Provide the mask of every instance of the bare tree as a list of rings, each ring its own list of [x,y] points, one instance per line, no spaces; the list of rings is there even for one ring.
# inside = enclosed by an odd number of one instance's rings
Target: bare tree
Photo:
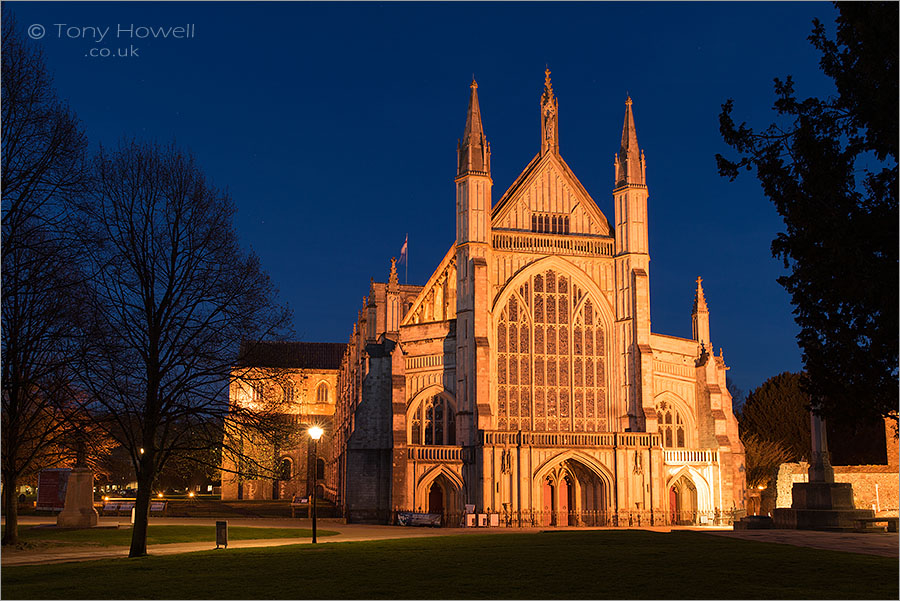
[[[84,355],[80,365],[85,389],[89,390],[93,413],[109,417],[109,432],[130,453],[138,484],[135,519],[130,557],[145,555],[149,504],[155,479],[172,456],[186,455],[222,445],[223,428],[233,421],[264,430],[267,418],[276,411],[268,406],[229,406],[228,389],[233,378],[241,378],[241,353],[253,348],[241,341],[270,339],[284,331],[289,321],[288,309],[274,305],[275,289],[254,255],[242,250],[233,226],[234,206],[226,194],[208,184],[192,158],[174,147],[133,141],[123,143],[113,152],[100,150],[95,169],[96,192],[81,208],[84,255],[94,271],[94,292],[90,300],[91,326],[87,337],[100,342]]]
[[[74,426],[66,408],[72,408],[71,365],[83,340],[77,337],[77,314],[85,286],[68,232],[67,202],[83,192],[89,177],[85,157],[87,141],[76,116],[58,99],[40,53],[22,36],[10,11],[4,6],[2,40],[2,268],[2,472],[6,526],[2,541],[5,546],[18,541],[16,488],[21,479],[54,462],[66,451],[63,441]]]

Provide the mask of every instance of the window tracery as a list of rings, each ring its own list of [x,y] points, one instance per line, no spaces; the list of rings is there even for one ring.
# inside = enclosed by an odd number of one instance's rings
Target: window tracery
[[[604,331],[594,304],[570,278],[553,270],[548,270],[534,275],[512,295],[501,313],[497,328],[498,425],[499,429],[550,431],[606,431],[607,411]]]
[[[455,410],[447,398],[439,394],[422,401],[411,416],[409,432],[409,444],[432,445],[455,445]]]
[[[663,400],[657,406],[657,412],[658,428],[662,445],[667,448],[683,448],[687,447],[685,421],[680,411],[673,404]]]

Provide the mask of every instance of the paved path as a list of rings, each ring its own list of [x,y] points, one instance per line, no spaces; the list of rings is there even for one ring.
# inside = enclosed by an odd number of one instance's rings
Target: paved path
[[[733,531],[728,528],[653,527],[642,529],[659,532],[669,532],[673,530],[690,530],[734,538],[892,557],[898,557],[898,533],[842,533],[782,530],[767,530]],[[461,534],[506,534],[518,532],[535,533],[536,529],[500,528],[491,529],[467,528],[416,528],[342,523],[338,520],[322,519],[317,521],[320,529],[339,531],[338,535],[318,538],[320,543],[442,536]],[[51,547],[37,550],[4,550],[0,556],[1,567],[84,561],[127,557],[128,547]],[[241,526],[310,528],[310,519],[228,518],[228,526]],[[213,542],[194,542],[153,545],[148,545],[148,552],[153,555],[166,555],[216,549]],[[229,549],[267,547],[310,543],[310,538],[235,540],[230,542]],[[162,518],[152,517],[149,522],[154,525],[200,525],[214,527],[216,518]],[[56,524],[54,519],[21,516],[20,525]],[[127,519],[100,518],[99,526],[129,525]]]
[[[342,523],[338,520],[320,519],[317,526],[321,530],[339,531],[338,535],[317,538],[319,543],[325,543],[444,536],[459,534],[484,534],[486,529],[460,528],[420,528]],[[69,546],[26,550],[3,550],[0,559],[2,567],[56,563],[128,557],[128,547],[116,547]],[[214,534],[215,518],[160,518],[152,517],[149,522],[153,525],[197,525],[210,527],[210,542],[179,543],[148,545],[148,553],[152,555],[166,555],[215,549]],[[311,528],[310,519],[228,518],[228,526],[300,528]],[[311,543],[310,537],[298,538],[235,540],[229,541],[228,549],[266,547]],[[54,519],[21,516],[19,521],[20,526],[55,525]],[[128,519],[100,518],[98,527],[129,526]],[[492,529],[489,533],[534,532],[534,529]]]
[[[731,538],[793,545],[798,546],[892,557],[900,557],[900,550],[898,533],[881,533],[877,532],[863,533],[853,533],[774,529],[755,530],[721,531],[714,534]]]

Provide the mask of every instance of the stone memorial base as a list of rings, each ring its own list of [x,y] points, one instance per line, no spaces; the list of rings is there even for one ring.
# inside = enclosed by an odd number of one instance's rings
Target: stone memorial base
[[[846,483],[821,482],[810,482],[806,483],[795,483],[792,488],[792,508],[776,508],[773,512],[775,527],[783,529],[822,530],[833,531],[854,531],[857,526],[856,519],[874,517],[873,510],[856,509],[853,502],[852,484]]]
[[[742,518],[733,524],[733,529],[736,530],[763,529],[773,529],[775,526],[771,517],[763,515],[750,515]]]
[[[90,528],[96,526],[98,522],[98,514],[93,505],[93,478],[92,471],[88,468],[74,468],[70,473],[67,486],[65,503],[63,511],[57,516],[57,526],[65,528]]]

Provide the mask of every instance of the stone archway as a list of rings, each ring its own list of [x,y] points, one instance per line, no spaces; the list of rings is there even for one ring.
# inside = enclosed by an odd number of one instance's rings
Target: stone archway
[[[670,518],[671,523],[681,525],[688,525],[696,523],[698,507],[697,500],[697,489],[692,480],[685,473],[668,485],[669,496]]]
[[[535,477],[536,523],[546,526],[603,526],[607,524],[610,516],[611,481],[606,473],[588,458],[572,453],[567,453],[545,463]]]
[[[442,525],[456,525],[461,518],[462,498],[462,482],[458,475],[454,473],[445,466],[437,466],[429,471],[420,478],[416,487],[414,511],[442,514]]]

